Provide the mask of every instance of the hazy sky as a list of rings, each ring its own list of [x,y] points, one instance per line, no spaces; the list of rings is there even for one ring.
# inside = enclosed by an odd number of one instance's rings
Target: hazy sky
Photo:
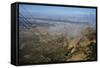
[[[62,17],[60,18],[64,17],[62,18],[66,19],[66,17],[74,17],[75,19],[79,19],[79,18],[84,20],[92,22],[93,20],[95,23],[96,13],[96,9],[94,8],[83,8],[69,7],[64,7],[50,6],[35,5],[31,5],[21,4],[19,6],[19,12],[24,15],[43,15],[45,17],[46,16],[50,16],[51,18],[55,17],[53,18],[59,17],[57,18]]]

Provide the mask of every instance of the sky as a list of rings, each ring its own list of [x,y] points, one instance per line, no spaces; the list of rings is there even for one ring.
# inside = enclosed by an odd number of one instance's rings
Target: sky
[[[38,16],[52,18],[59,18],[57,19],[61,18],[65,19],[69,17],[69,19],[74,20],[79,20],[80,19],[82,21],[87,21],[93,24],[94,23],[95,23],[96,18],[95,20],[96,16],[96,9],[94,8],[86,8],[72,7],[64,7],[54,6],[50,6],[36,5],[21,4],[19,4],[19,13],[25,16],[30,16],[28,15],[35,16],[37,15]]]

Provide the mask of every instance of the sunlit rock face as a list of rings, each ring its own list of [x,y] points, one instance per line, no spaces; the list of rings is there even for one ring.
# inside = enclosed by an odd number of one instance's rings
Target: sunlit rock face
[[[76,24],[68,23],[58,22],[54,24],[54,26],[45,27],[43,26],[38,26],[34,28],[27,29],[23,31],[24,30],[20,30],[20,45],[19,47],[20,51],[19,55],[20,53],[20,63],[36,63],[49,62],[53,62],[70,61],[91,60],[95,60],[96,58],[96,53],[95,55],[96,49],[96,32],[94,27],[89,25],[83,24]]]

